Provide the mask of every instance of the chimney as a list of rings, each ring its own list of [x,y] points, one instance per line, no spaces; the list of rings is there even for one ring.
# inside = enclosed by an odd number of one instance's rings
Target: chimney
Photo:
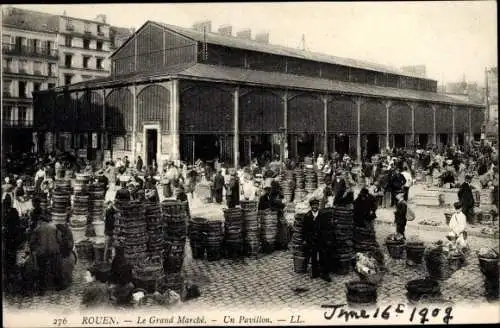
[[[211,28],[212,24],[211,21],[207,20],[208,21],[203,21],[194,23],[192,27],[195,30],[202,32],[203,32],[205,28],[206,32],[211,32]]]
[[[251,40],[251,29],[247,28],[245,29],[243,29],[237,32],[236,35],[239,38],[244,39]]]
[[[100,14],[96,17],[96,21],[99,21],[105,24],[106,24],[106,17],[107,19],[106,15],[102,14]]]
[[[219,27],[218,31],[220,35],[225,36],[232,36],[232,26],[230,25],[223,25]]]
[[[269,34],[268,32],[264,32],[262,33],[257,33],[254,40],[260,43],[269,44]]]
[[[133,26],[132,28],[130,28],[131,35],[132,34],[134,34],[136,30]]]

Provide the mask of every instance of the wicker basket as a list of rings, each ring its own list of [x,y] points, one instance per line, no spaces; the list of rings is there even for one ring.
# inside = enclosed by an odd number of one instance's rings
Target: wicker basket
[[[302,274],[307,272],[307,259],[306,257],[302,257],[294,256],[293,258],[294,268],[294,272],[296,273],[300,273]]]
[[[404,254],[405,252],[406,246],[404,242],[396,242],[386,241],[386,245],[389,255],[394,259],[400,259],[404,258]]]
[[[440,295],[440,289],[439,282],[435,280],[431,279],[418,279],[410,281],[406,284],[406,288],[408,292],[407,296],[410,301],[420,301],[423,297],[434,296]]]
[[[407,260],[411,261],[416,264],[421,264],[423,260],[424,252],[425,254],[425,246],[421,243],[417,243],[413,244],[411,243],[407,243],[406,246],[406,254]]]
[[[480,269],[481,271],[486,277],[490,278],[498,278],[499,274],[499,263],[498,258],[493,259],[489,258],[486,258],[478,256]]]
[[[377,292],[376,285],[372,283],[368,282],[360,281],[352,281],[346,284],[347,290],[346,296],[349,303],[364,304],[373,304],[377,302]]]

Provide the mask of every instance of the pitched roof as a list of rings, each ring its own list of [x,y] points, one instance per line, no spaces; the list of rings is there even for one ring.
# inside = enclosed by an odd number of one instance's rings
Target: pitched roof
[[[298,58],[308,60],[339,65],[363,69],[380,72],[415,77],[419,76],[403,71],[397,68],[361,60],[349,58],[339,57],[321,53],[307,51],[278,45],[262,43],[257,41],[244,39],[232,36],[224,36],[216,33],[208,32],[204,36],[204,33],[196,30],[158,22],[152,22],[158,25],[182,35],[199,42],[203,42],[206,40],[207,43],[223,46],[248,50]]]
[[[481,108],[483,105],[452,98],[443,94],[424,91],[386,87],[357,83],[341,81],[281,73],[251,70],[231,67],[202,64],[180,65],[149,73],[135,74],[121,78],[115,78],[109,77],[77,83],[69,86],[68,90],[75,90],[85,88],[92,88],[112,86],[118,83],[123,84],[160,80],[165,79],[180,78],[219,82],[224,83],[242,83],[250,85],[272,87],[280,87],[300,90],[319,91],[353,95],[377,97],[414,101],[424,101],[454,105],[467,105]]]
[[[59,29],[59,16],[35,11],[16,8],[11,7],[5,9],[3,17],[3,26],[8,27],[26,30],[53,33],[57,33]]]

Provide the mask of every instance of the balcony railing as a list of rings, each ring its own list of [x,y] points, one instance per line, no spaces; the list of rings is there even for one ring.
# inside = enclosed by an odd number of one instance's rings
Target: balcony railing
[[[23,127],[28,128],[33,127],[33,121],[31,120],[21,120],[9,119],[5,119],[3,120],[4,126],[13,127]]]
[[[85,29],[84,34],[89,35],[91,34],[91,31],[90,30],[86,30]]]
[[[4,91],[3,93],[2,91],[3,97],[4,98],[12,98],[12,94],[9,92]]]
[[[74,26],[72,25],[66,25],[66,30],[69,31],[74,31]]]
[[[98,31],[97,34],[99,36],[104,36],[104,32],[100,31]]]
[[[54,58],[58,58],[58,49],[52,49],[39,47],[27,46],[21,46],[14,44],[3,43],[2,46],[2,52],[5,54],[18,55],[22,55],[34,57]]]

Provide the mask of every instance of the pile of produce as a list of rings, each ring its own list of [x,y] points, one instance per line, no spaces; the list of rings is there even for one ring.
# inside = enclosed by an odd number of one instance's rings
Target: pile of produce
[[[371,252],[365,253],[356,253],[355,258],[355,272],[359,275],[361,279],[367,281],[377,284],[381,281],[384,274],[385,270],[383,263],[383,257],[381,262],[381,260],[376,258]]]

